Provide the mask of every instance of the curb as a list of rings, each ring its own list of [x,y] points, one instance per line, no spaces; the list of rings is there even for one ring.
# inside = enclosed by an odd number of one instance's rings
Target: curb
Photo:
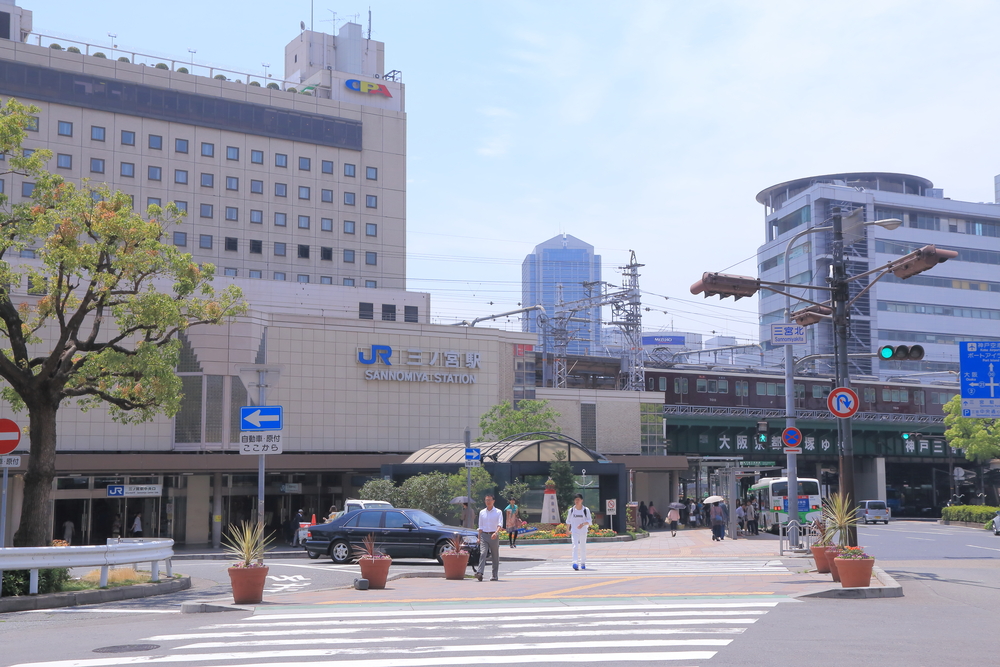
[[[904,597],[902,586],[880,567],[874,565],[873,574],[881,587],[868,587],[846,588],[834,586],[818,591],[793,595],[794,598],[825,598],[848,599],[876,599]]]
[[[95,604],[156,596],[189,589],[191,585],[191,578],[186,576],[163,582],[143,584],[104,589],[54,593],[37,595],[0,598],[0,613],[37,610]]]
[[[180,613],[208,613],[232,611],[239,611],[250,612],[255,611],[253,607],[248,608],[232,605],[227,605],[207,603],[191,602],[186,602],[181,604]]]

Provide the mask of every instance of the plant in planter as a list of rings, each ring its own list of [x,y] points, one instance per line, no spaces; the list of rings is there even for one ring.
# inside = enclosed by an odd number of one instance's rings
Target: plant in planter
[[[228,533],[223,539],[223,545],[227,554],[234,557],[235,563],[228,568],[235,604],[256,604],[262,601],[263,591],[269,568],[263,564],[264,551],[273,540],[273,534],[265,536],[263,524],[245,521],[237,526],[230,526]]]
[[[375,537],[373,533],[369,533],[362,541],[362,547],[354,546],[355,555],[358,559],[362,577],[368,580],[370,589],[384,589],[386,584],[388,571],[392,561],[390,556],[378,549],[375,542]]]
[[[840,575],[840,579],[843,587],[866,587],[870,586],[871,575],[875,559],[864,551],[861,547],[846,546],[841,548],[835,560],[835,564]]]
[[[833,534],[828,532],[824,523],[817,519],[812,523],[812,529],[817,533],[817,539],[810,547],[817,569],[817,573],[828,573],[831,571],[826,556],[826,551]]]
[[[453,537],[449,539],[446,548],[440,552],[446,580],[461,580],[465,578],[465,571],[467,567],[470,556],[469,552],[465,548],[464,540],[461,535],[456,533]]]
[[[830,546],[827,547],[826,554],[832,576],[834,581],[840,581],[840,575],[835,560],[837,556],[836,551],[848,543],[851,529],[857,525],[857,512],[848,496],[841,493],[825,499],[823,510],[823,519],[826,525],[825,532],[830,535]]]

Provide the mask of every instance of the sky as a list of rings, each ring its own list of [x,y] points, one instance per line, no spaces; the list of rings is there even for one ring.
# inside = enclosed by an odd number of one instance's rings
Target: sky
[[[178,59],[217,65],[250,72],[280,72],[284,45],[298,34],[300,21],[326,32],[356,16],[365,27],[372,9],[371,37],[385,43],[386,69],[402,70],[408,122],[407,289],[431,293],[432,322],[449,323],[518,308],[522,261],[535,245],[564,232],[593,244],[602,258],[604,280],[616,286],[633,249],[640,264],[645,329],[757,338],[756,299],[722,300],[691,296],[689,287],[707,270],[756,276],[755,253],[764,240],[764,210],[754,196],[769,186],[795,178],[846,171],[890,171],[925,176],[954,200],[993,201],[993,176],[1000,172],[997,122],[1000,3],[985,1],[676,1],[612,3],[568,0],[312,2],[308,0],[142,3],[120,1],[17,0],[33,12],[35,33],[104,44],[113,32],[120,47]],[[520,330],[516,317],[492,325]]]

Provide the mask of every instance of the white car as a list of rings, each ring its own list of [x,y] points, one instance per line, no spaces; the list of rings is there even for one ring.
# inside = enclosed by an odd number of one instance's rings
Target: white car
[[[866,500],[859,502],[857,513],[857,521],[864,524],[875,523],[882,521],[886,524],[889,524],[890,512],[885,501],[879,500]]]

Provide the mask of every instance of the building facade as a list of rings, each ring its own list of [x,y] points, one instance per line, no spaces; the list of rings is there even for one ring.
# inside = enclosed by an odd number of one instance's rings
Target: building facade
[[[552,333],[545,325],[546,315],[551,318],[565,304],[601,294],[601,257],[594,254],[594,247],[571,235],[561,234],[536,246],[522,263],[522,306],[527,307],[538,305],[545,307],[544,314],[534,310],[522,316],[522,331],[538,333],[540,345],[550,352],[554,351],[555,341]],[[569,354],[592,355],[603,354],[601,344],[601,308],[583,308],[572,317],[582,320],[566,323]]]
[[[787,260],[791,283],[825,286],[832,259],[830,231],[801,236],[785,258],[786,243],[797,233],[826,224],[834,207],[840,207],[844,215],[861,208],[864,222],[897,217],[904,223],[894,231],[875,226],[862,227],[859,234],[844,239],[848,275],[859,275],[929,244],[958,252],[958,257],[904,281],[889,273],[873,284],[866,293],[858,295],[869,283],[869,278],[851,282],[852,299],[849,349],[852,375],[897,378],[917,374],[928,382],[936,376],[953,381],[958,369],[958,341],[995,339],[1000,317],[1000,205],[947,199],[928,179],[910,175],[878,172],[857,172],[798,179],[770,187],[757,194],[757,201],[765,206],[765,243],[758,249],[759,277],[763,280],[783,282]],[[769,324],[784,321],[785,297],[761,289],[759,307],[762,341],[769,341]],[[833,352],[832,328],[829,319],[807,328],[809,343],[795,348],[795,357]],[[872,357],[882,345],[922,345],[926,354],[922,361],[879,360]],[[784,352],[766,343],[768,364],[779,364]],[[832,373],[832,364],[820,358],[813,367],[820,373]],[[793,311],[808,304],[793,305]]]

